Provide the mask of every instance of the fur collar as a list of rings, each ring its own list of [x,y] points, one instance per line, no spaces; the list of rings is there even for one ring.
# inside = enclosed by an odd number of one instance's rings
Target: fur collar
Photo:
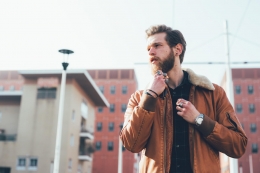
[[[210,90],[215,90],[215,88],[208,78],[204,76],[200,75],[198,75],[192,71],[193,70],[187,68],[183,68],[184,72],[185,70],[189,75],[189,80],[193,85],[202,87],[203,88]]]

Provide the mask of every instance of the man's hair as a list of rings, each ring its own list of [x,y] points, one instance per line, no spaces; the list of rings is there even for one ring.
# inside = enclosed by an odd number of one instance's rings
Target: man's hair
[[[180,55],[180,63],[184,62],[183,61],[184,56],[186,49],[186,42],[182,34],[179,30],[173,30],[172,28],[168,27],[165,25],[154,25],[156,26],[152,26],[146,30],[146,32],[147,38],[153,35],[160,33],[166,33],[166,35],[165,39],[170,48],[174,47],[175,46],[179,43],[182,45],[183,49],[181,54]]]

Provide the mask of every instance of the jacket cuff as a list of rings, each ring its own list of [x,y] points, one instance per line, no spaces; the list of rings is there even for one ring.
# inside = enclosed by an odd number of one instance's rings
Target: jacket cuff
[[[216,122],[207,116],[205,114],[204,117],[202,124],[199,126],[194,125],[196,126],[196,130],[197,129],[202,133],[204,137],[206,137],[213,132],[213,130],[215,126],[215,124]]]
[[[157,98],[155,98],[144,93],[143,92],[141,99],[139,103],[139,106],[148,111],[156,112],[155,111],[156,102]]]

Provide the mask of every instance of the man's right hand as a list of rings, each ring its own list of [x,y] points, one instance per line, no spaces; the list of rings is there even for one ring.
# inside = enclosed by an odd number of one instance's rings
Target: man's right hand
[[[154,76],[153,80],[150,83],[147,89],[153,90],[155,92],[159,95],[163,92],[166,86],[165,79],[166,81],[166,77],[160,69]]]

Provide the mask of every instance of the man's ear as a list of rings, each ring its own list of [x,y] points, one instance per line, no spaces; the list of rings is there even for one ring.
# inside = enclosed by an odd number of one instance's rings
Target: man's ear
[[[183,48],[182,44],[178,43],[175,47],[174,45],[175,50],[174,53],[178,56],[180,56],[182,53]]]

